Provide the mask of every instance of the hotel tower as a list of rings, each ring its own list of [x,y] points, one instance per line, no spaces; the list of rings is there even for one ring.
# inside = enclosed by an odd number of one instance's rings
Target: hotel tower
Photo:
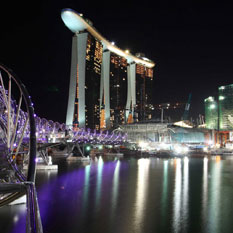
[[[68,105],[66,119],[66,125],[72,127],[98,129],[96,130],[113,128],[120,124],[137,122],[151,119],[152,101],[152,86],[154,62],[146,58],[143,54],[139,53],[135,55],[130,54],[129,51],[123,51],[112,43],[107,40],[93,27],[92,22],[76,12],[70,9],[64,9],[61,14],[62,19],[66,26],[74,33],[72,43],[71,67]]]

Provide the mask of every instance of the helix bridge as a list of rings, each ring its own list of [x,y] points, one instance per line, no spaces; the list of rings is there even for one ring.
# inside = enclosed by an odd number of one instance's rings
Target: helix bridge
[[[72,152],[75,147],[80,149],[80,145],[90,144],[95,145],[120,145],[127,140],[127,135],[119,131],[101,131],[86,129],[88,130],[75,128],[36,116],[31,98],[24,85],[18,78],[15,73],[4,65],[0,64],[0,207],[4,206],[18,199],[26,194],[27,200],[27,232],[43,232],[40,215],[35,186],[35,181],[36,161],[37,157],[41,157],[47,165],[49,162],[49,149],[53,148],[58,152],[62,146],[62,153],[67,156],[72,156]]]
[[[36,135],[37,147],[36,149],[37,153],[37,157],[42,158],[44,164],[49,165],[50,161],[49,157],[55,155],[62,155],[62,158],[66,158],[71,157],[74,153],[75,149],[77,149],[79,156],[84,157],[84,150],[82,149],[86,144],[96,147],[100,145],[112,145],[110,146],[122,145],[127,139],[127,135],[119,131],[97,131],[97,130],[73,128],[72,126],[66,126],[63,122],[63,124],[42,118],[39,117],[34,114],[36,129]],[[29,138],[29,125],[28,123],[24,132],[23,141],[24,151],[28,144]],[[12,149],[17,152],[17,143],[14,143]],[[24,123],[27,118],[23,117]],[[16,132],[21,133],[21,129]],[[21,115],[28,115],[24,113]]]
[[[87,144],[95,146],[100,145],[111,145],[111,146],[123,144],[127,139],[127,135],[117,130],[109,131],[100,131],[88,129],[84,129],[72,128],[72,126],[66,126],[65,124],[61,124],[57,122],[49,121],[43,118],[42,119],[36,116],[35,117],[36,127],[37,149],[38,155],[43,158],[45,163],[47,164],[49,160],[49,155],[48,151],[53,148],[54,153],[62,153],[64,157],[69,157],[73,155],[72,151],[76,147],[80,151],[80,155],[84,156],[80,147]]]

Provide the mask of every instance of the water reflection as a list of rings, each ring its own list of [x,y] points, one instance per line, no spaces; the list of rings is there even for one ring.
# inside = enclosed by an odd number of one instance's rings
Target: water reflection
[[[175,170],[175,184],[173,198],[173,228],[174,232],[180,232],[181,230],[185,232],[187,231],[188,222],[189,208],[188,202],[189,200],[189,160],[186,156],[183,160],[183,175],[182,172],[182,159],[178,158],[174,160]]]
[[[203,160],[203,169],[202,186],[202,219],[203,223],[206,222],[206,217],[208,213],[207,211],[208,203],[208,159],[206,156]]]
[[[120,163],[119,159],[116,163],[116,167],[115,167],[113,179],[112,191],[111,210],[111,215],[112,221],[114,216],[116,205],[117,207],[117,201],[119,189],[119,177],[120,167]]]
[[[86,213],[86,211],[88,207],[89,190],[90,177],[90,174],[91,166],[89,165],[88,164],[85,168],[85,176],[84,181],[83,196],[82,209],[83,211],[82,212],[84,216]]]
[[[10,217],[9,220],[12,221],[12,230],[8,232],[15,233],[25,233],[26,231],[26,214],[27,216],[26,204],[18,204],[20,205],[16,205],[10,206],[10,212],[14,212],[13,216]],[[38,176],[41,178],[36,182],[38,188],[39,187],[40,186],[45,182],[49,183],[51,181],[55,178],[57,177],[57,170],[50,170],[46,171],[38,170],[37,172],[37,176]],[[43,212],[47,211],[47,205],[39,205],[41,216]],[[48,193],[51,187],[48,187],[48,185],[46,185],[46,196],[44,195],[42,195],[43,199],[49,197]],[[5,231],[3,231],[0,230],[1,233]],[[7,208],[9,207],[5,207],[3,208]],[[38,191],[38,189],[37,187],[37,191]]]
[[[210,233],[231,233],[233,210],[232,206],[233,182],[233,162],[226,157],[226,161],[219,157],[197,159],[187,158],[170,159],[166,160],[153,158],[147,159],[123,159],[119,161],[104,161],[100,158],[87,166],[75,165],[61,169],[58,174],[53,175],[45,172],[38,173],[38,194],[44,232],[54,233],[61,232],[69,233],[73,232],[112,233],[127,233],[131,232],[138,233],[160,232],[165,233],[187,232]],[[26,205],[0,209],[0,233],[6,233],[13,232],[18,233],[25,232],[26,221],[25,210]]]
[[[135,227],[134,225],[135,231],[133,232],[142,232],[143,218],[146,206],[147,197],[147,193],[148,189],[147,187],[149,183],[148,176],[149,172],[149,168],[150,160],[148,159],[139,159],[138,162],[138,170],[137,179],[136,196],[135,223],[134,221]]]
[[[188,224],[189,206],[189,161],[188,157],[185,157],[183,161],[183,178],[182,195],[182,217],[183,221],[182,226],[185,232],[186,232]]]
[[[117,202],[118,191],[119,183],[119,176],[120,166],[120,162],[118,159],[114,172],[113,182],[112,191],[112,211],[114,211],[115,206],[116,208]]]
[[[102,179],[103,167],[104,163],[102,157],[99,157],[97,171],[97,177],[96,190],[96,194],[95,209],[98,210],[100,204],[101,190]]]
[[[180,228],[180,223],[181,215],[180,217],[181,209],[181,181],[182,177],[181,170],[181,159],[175,159],[175,186],[174,190],[173,207],[173,226],[174,232],[179,232]]]
[[[212,163],[211,169],[210,171],[211,177],[211,181],[209,189],[209,201],[208,222],[208,229],[210,233],[220,232],[219,223],[220,218],[219,213],[220,215],[220,210],[222,206],[220,206],[221,200],[221,161],[220,156],[216,156],[216,162]]]
[[[26,231],[26,204],[19,204],[21,205],[16,205],[8,207],[3,207],[4,213],[5,216],[9,216],[9,212],[11,215],[13,211],[13,215],[6,221],[10,221],[12,224],[13,227],[11,232],[10,230],[9,232],[16,233],[25,233]],[[4,218],[1,217],[1,222],[4,222]],[[5,231],[1,230],[1,227],[0,226],[0,231],[1,233]]]
[[[163,165],[163,180],[162,197],[162,215],[163,217],[166,215],[167,207],[166,209],[167,205],[167,199],[168,195],[167,191],[168,187],[168,160],[164,160]]]

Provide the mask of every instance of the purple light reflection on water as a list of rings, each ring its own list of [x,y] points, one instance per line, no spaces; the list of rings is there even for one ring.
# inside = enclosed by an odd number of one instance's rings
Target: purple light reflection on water
[[[63,174],[54,179],[49,180],[47,183],[38,188],[38,195],[40,211],[42,220],[42,224],[44,228],[44,232],[56,232],[57,229],[62,232],[70,232],[66,229],[72,223],[72,229],[79,229],[81,224],[85,225],[85,221],[91,218],[95,218],[96,213],[101,215],[104,210],[105,213],[107,208],[110,212],[111,206],[110,204],[105,210],[101,209],[105,202],[111,199],[112,186],[114,181],[114,172],[118,163],[117,161],[105,162],[100,158],[97,163],[92,163],[86,167],[82,167],[72,171]],[[25,232],[26,211],[21,216],[12,233],[18,233]]]
[[[15,209],[21,208],[20,209],[19,212],[15,213],[13,217],[13,224],[11,233],[25,233],[26,231],[26,205],[24,204],[20,205],[11,207]]]
[[[57,178],[50,181],[37,190],[40,212],[42,221],[42,225],[50,227],[50,223],[54,224],[54,219],[58,217],[60,219],[64,213],[66,213],[68,209],[69,212],[75,209],[80,208],[79,205],[81,204],[75,197],[76,194],[81,197],[81,191],[83,187],[84,169],[80,169],[63,175]],[[12,233],[25,233],[26,219],[26,208],[20,215],[18,221],[13,229]]]
[[[63,219],[64,214],[73,215],[70,213],[77,213],[80,208],[81,208],[81,204],[80,200],[82,197],[82,192],[84,184],[85,171],[84,169],[80,169],[65,174],[52,181],[51,183],[45,185],[38,190],[39,203],[42,221],[43,226],[49,229],[49,233],[54,227],[56,228],[65,223],[63,222],[57,222],[53,219]]]

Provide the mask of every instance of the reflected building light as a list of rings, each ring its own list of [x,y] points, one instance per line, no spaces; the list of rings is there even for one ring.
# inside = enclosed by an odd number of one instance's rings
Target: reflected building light
[[[203,223],[206,223],[207,219],[206,221],[207,214],[208,198],[208,159],[206,156],[203,160],[203,179],[202,183],[203,181],[202,188],[202,219]]]
[[[112,203],[111,207],[112,211],[112,216],[113,218],[113,214],[115,209],[117,205],[118,190],[119,188],[119,176],[120,166],[120,162],[118,159],[114,172],[113,180],[112,195]]]
[[[221,156],[216,156],[216,161],[218,164],[221,160]]]
[[[96,196],[96,206],[100,206],[99,205],[101,194],[102,177],[103,167],[104,163],[102,157],[99,157],[98,161],[97,176],[97,181]]]
[[[183,170],[183,182],[182,187],[183,185],[182,192],[182,216],[183,222],[182,227],[184,232],[187,232],[188,223],[189,207],[189,172],[189,159],[188,157],[184,157],[183,163],[184,161]]]
[[[162,219],[165,220],[165,218],[167,211],[167,207],[168,201],[167,203],[168,192],[167,194],[168,186],[168,160],[164,160],[163,165],[163,183],[162,200],[162,209],[161,207],[162,215]]]
[[[182,181],[181,164],[181,159],[176,159],[174,160],[175,170],[175,187],[173,197],[173,219],[172,223],[173,227],[173,231],[176,233],[176,232],[180,232],[181,224],[181,200]]]
[[[89,186],[90,174],[90,170],[91,166],[89,165],[88,164],[85,168],[85,174],[84,185],[83,196],[83,200],[82,204],[83,206],[83,210],[84,212],[87,208],[87,202],[89,194]]]
[[[149,159],[139,159],[138,162],[138,170],[137,179],[136,198],[136,203],[135,208],[136,206],[135,213],[135,228],[136,228],[134,232],[142,232],[141,230],[143,219],[142,219],[145,215],[144,211],[146,207],[147,198],[148,184],[148,177],[150,161]]]
[[[22,233],[26,232],[26,228],[27,222],[26,224],[27,217],[26,219],[27,214],[26,207],[25,209],[25,204],[18,204],[16,210],[17,208],[17,212],[14,214],[13,219],[13,223],[10,232],[13,233]],[[26,197],[25,198],[26,200]]]
[[[13,219],[14,223],[18,222],[19,218],[18,214],[17,216],[16,214]]]
[[[167,185],[168,179],[167,175],[168,171],[168,160],[165,160],[163,164],[164,165],[163,168],[164,166],[163,177],[163,197],[167,195]]]
[[[208,208],[209,206],[208,213],[209,213],[208,217],[208,221],[205,221],[209,223],[208,228],[211,233],[219,232],[221,231],[219,228],[219,222],[221,218],[219,216],[220,213],[219,212],[221,208],[220,203],[221,205],[221,169],[220,156],[216,156],[216,162],[212,164],[210,172],[211,176],[210,184],[209,187],[210,187],[209,194],[209,201]]]

